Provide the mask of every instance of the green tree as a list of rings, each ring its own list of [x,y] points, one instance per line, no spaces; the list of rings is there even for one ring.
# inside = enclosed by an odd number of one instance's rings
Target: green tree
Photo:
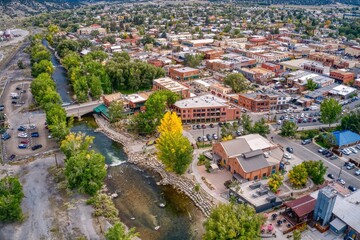
[[[38,63],[34,63],[34,64],[32,68],[32,76],[35,77],[36,77],[42,73],[48,73],[50,75],[54,72],[54,68],[51,62],[51,61],[46,60],[42,60]]]
[[[231,73],[224,78],[224,83],[232,88],[234,92],[239,93],[246,92],[246,91],[251,89],[250,82],[240,73]]]
[[[318,86],[314,81],[313,79],[308,79],[307,81],[306,88],[307,90],[312,91],[313,91],[318,88]]]
[[[352,111],[341,118],[341,129],[353,131],[353,132],[360,133],[360,111],[359,110],[353,111]]]
[[[276,173],[272,174],[268,181],[268,185],[271,191],[275,193],[276,193],[283,183],[284,176],[282,175],[278,172],[279,173]]]
[[[33,65],[34,63],[38,63],[43,60],[46,60],[51,61],[51,53],[46,49],[39,51],[33,53],[31,57],[31,64]]]
[[[315,184],[322,184],[324,181],[324,176],[326,173],[327,169],[328,168],[324,166],[322,161],[320,160],[316,161],[306,161],[302,163],[305,167],[307,171],[308,175],[312,180]]]
[[[84,150],[86,151],[81,151],[71,157],[66,159],[65,164],[65,174],[69,188],[73,189],[77,188],[81,192],[86,193],[93,196],[100,190],[103,184],[103,181],[106,175],[105,162],[105,157],[99,153],[92,151]]]
[[[65,39],[61,41],[60,41],[56,48],[56,50],[60,57],[62,58],[64,57],[71,52],[76,52],[80,50],[80,45],[77,41],[73,40]]]
[[[261,239],[260,235],[260,231],[261,227],[265,222],[265,218],[261,215],[256,213],[255,209],[251,205],[239,204],[221,204],[214,208],[209,217],[204,224],[206,231],[203,237],[204,240],[214,240],[247,239]]]
[[[190,67],[195,68],[199,66],[204,58],[204,55],[202,54],[185,54],[185,58],[184,63],[185,65]]]
[[[241,123],[243,130],[243,132],[245,135],[251,133],[253,130],[252,121],[249,115],[245,113],[241,115]]]
[[[298,128],[298,127],[295,122],[289,121],[284,121],[280,130],[280,135],[286,137],[294,137]]]
[[[63,152],[67,159],[74,155],[76,155],[80,152],[83,151],[88,150],[91,145],[93,142],[94,137],[88,136],[85,134],[81,132],[75,133],[71,132],[71,133],[67,135],[65,139],[61,142],[60,149]]]
[[[139,233],[137,233],[135,228],[131,228],[127,233],[122,223],[116,223],[115,225],[108,229],[105,235],[106,240],[131,240],[134,238],[139,236]]]
[[[294,187],[303,187],[306,185],[308,176],[307,170],[304,164],[298,164],[300,165],[293,166],[292,170],[290,170],[288,176],[290,181]]]
[[[267,124],[266,123],[264,118],[259,119],[261,120],[255,122],[251,132],[253,133],[257,133],[261,135],[262,136],[266,137],[266,135],[270,133],[269,125]]]
[[[301,231],[297,229],[295,231],[294,229],[293,236],[293,240],[301,240],[302,239],[301,235],[302,237]]]
[[[22,219],[22,214],[21,203],[24,196],[22,186],[18,178],[12,177],[6,177],[0,180],[0,222],[12,222],[17,221]]]
[[[111,123],[116,122],[120,120],[124,117],[124,105],[122,101],[112,101],[108,109],[110,120]]]
[[[321,121],[326,124],[329,124],[329,128],[333,122],[334,123],[338,121],[340,117],[342,112],[342,108],[340,104],[333,98],[326,98],[321,104],[320,108],[321,116]]]

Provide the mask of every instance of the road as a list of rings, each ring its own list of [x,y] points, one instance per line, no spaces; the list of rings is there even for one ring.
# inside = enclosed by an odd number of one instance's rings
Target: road
[[[274,143],[277,143],[284,147],[284,148],[289,146],[294,149],[294,155],[299,158],[305,161],[310,160],[323,160],[324,164],[328,169],[326,175],[329,173],[333,174],[337,178],[340,172],[341,171],[341,176],[340,176],[346,183],[346,187],[350,185],[360,188],[360,177],[354,175],[355,169],[349,171],[344,168],[342,172],[341,169],[345,162],[344,160],[340,158],[335,160],[330,160],[316,151],[320,148],[313,143],[305,145],[301,145],[300,140],[289,140],[288,138],[284,138],[276,134],[272,134]]]
[[[88,102],[81,104],[77,104],[64,107],[65,111],[67,112],[67,116],[70,117],[70,116],[74,116],[78,117],[79,115],[81,116],[94,111],[92,110],[103,103],[101,100],[97,101]]]

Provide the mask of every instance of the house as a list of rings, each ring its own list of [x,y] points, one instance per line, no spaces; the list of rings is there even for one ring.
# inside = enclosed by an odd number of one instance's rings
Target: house
[[[284,202],[285,208],[283,215],[287,221],[291,223],[292,225],[296,225],[309,222],[312,218],[314,209],[315,208],[316,200],[315,198],[309,195],[304,196],[288,202]]]
[[[173,79],[177,80],[182,81],[188,80],[195,79],[199,78],[200,73],[199,69],[197,69],[189,67],[183,67],[181,68],[169,68],[169,76]]]
[[[335,138],[335,146],[338,148],[346,147],[360,143],[360,135],[354,132],[348,130],[344,130],[342,131],[336,131],[332,132]]]
[[[280,162],[283,156],[283,152],[278,146],[273,144],[265,138],[257,134],[251,134],[249,135],[245,135],[229,141],[215,143],[212,150],[214,155],[218,157],[218,164],[225,166],[239,181],[248,181],[257,180],[271,175],[279,170]]]
[[[345,54],[355,57],[359,57],[360,55],[360,46],[348,46],[350,47],[346,47],[345,50]]]
[[[190,92],[189,87],[186,86],[175,81],[168,77],[163,77],[165,78],[154,79],[153,82],[153,91],[160,90],[168,90],[172,92],[176,93],[183,99],[189,98],[190,96]]]
[[[193,123],[218,122],[223,121],[229,121],[236,120],[240,118],[240,109],[234,107],[228,104],[228,101],[209,94],[206,95],[204,95],[178,101],[173,105],[173,110],[177,112],[178,116],[179,116],[184,124]]]

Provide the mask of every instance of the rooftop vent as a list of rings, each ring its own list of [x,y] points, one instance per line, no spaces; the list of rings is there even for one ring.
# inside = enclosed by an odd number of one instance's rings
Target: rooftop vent
[[[249,186],[251,189],[256,189],[260,187],[261,185],[261,183],[259,182],[252,184]]]

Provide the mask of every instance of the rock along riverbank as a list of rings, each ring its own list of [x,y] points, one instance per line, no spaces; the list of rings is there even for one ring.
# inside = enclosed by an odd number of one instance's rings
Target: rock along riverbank
[[[142,167],[149,169],[155,172],[161,176],[161,181],[157,184],[164,185],[170,185],[187,195],[194,203],[204,214],[207,218],[210,214],[211,210],[215,205],[212,199],[212,197],[203,190],[201,188],[196,191],[196,183],[192,180],[186,177],[174,174],[165,170],[165,166],[159,161],[154,154],[147,154],[143,153],[143,148],[145,144],[137,140],[133,139],[133,137],[125,133],[120,133],[112,129],[107,121],[94,113],[94,117],[98,127],[97,131],[101,132],[114,141],[119,143],[123,145],[124,151],[128,156],[128,162],[136,165]]]

